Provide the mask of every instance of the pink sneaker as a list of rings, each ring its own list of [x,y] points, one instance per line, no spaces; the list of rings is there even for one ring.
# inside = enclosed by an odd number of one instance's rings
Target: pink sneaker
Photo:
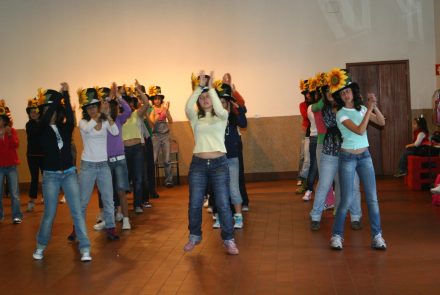
[[[196,242],[189,240],[186,244],[183,249],[185,252],[189,252],[193,250],[195,247],[195,246],[199,244],[201,242]]]
[[[225,242],[224,240],[224,245],[228,253],[228,254],[233,255],[237,255],[239,254],[239,250],[236,245],[234,240],[226,240]]]

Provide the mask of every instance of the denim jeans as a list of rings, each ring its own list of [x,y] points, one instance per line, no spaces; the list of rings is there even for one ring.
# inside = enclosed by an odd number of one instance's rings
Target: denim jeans
[[[236,158],[228,158],[228,163],[230,179],[230,192],[231,202],[233,205],[237,205],[242,204],[242,198],[240,194],[239,183],[239,161],[238,157],[234,157]]]
[[[407,169],[407,165],[408,159],[407,161],[408,156],[413,155],[415,155],[417,151],[417,147],[409,147],[411,148],[406,148],[399,160],[399,172],[407,172],[408,168]]]
[[[377,198],[375,173],[373,163],[369,151],[367,150],[360,154],[353,154],[341,151],[339,157],[339,173],[341,185],[341,199],[335,218],[332,233],[343,237],[345,218],[353,197],[353,193],[355,174],[357,172],[364,188],[370,223],[372,237],[373,237],[381,232],[381,228],[379,206]]]
[[[8,186],[11,199],[12,207],[12,219],[17,218],[23,218],[20,206],[20,202],[19,185],[18,177],[17,166],[7,166],[5,167],[0,167],[0,220],[4,217],[2,197],[3,199],[3,189],[4,177],[7,177]]]
[[[309,172],[307,176],[307,184],[306,189],[310,191],[313,191],[314,183],[318,174],[318,167],[316,159],[317,138],[316,136],[310,136],[309,140],[310,140],[309,150],[310,158],[310,165]]]
[[[165,134],[157,133],[153,133],[152,141],[153,145],[154,157],[154,162],[157,163],[159,154],[160,151],[163,157],[163,161],[165,176],[165,184],[173,184],[173,177],[172,170],[170,162],[170,140],[169,133],[163,133]]]
[[[309,175],[310,163],[310,153],[309,149],[310,145],[310,137],[305,137],[303,143],[303,148],[304,158],[301,171],[300,170],[299,176],[303,179],[307,179],[308,173]]]
[[[320,221],[321,219],[322,213],[328,192],[331,188],[333,181],[335,182],[335,193],[336,201],[335,208],[337,208],[340,201],[340,184],[338,175],[339,157],[322,153],[320,159],[320,176],[315,195],[315,199],[310,214],[312,221]],[[361,217],[360,192],[359,187],[359,180],[356,173],[352,202],[349,208],[351,221],[359,221]]]
[[[189,204],[188,208],[189,228],[190,234],[189,239],[194,242],[200,242],[202,238],[202,232],[201,228],[202,222],[202,210],[206,189],[209,182],[215,195],[215,200],[221,227],[221,235],[223,240],[230,240],[234,239],[234,234],[232,214],[229,198],[230,194],[229,189],[229,185],[230,181],[228,163],[226,156],[222,156],[214,159],[204,159],[193,156],[189,171]]]
[[[29,192],[29,196],[32,200],[37,198],[39,182],[39,178],[40,170],[42,174],[42,168],[44,156],[37,156],[29,155],[28,154],[27,159],[29,170],[31,176],[31,180]]]
[[[76,234],[78,239],[80,252],[90,250],[90,243],[87,232],[85,220],[82,214],[80,192],[77,175],[75,170],[71,170],[67,172],[43,171],[43,178],[44,211],[37,236],[37,243],[39,248],[45,248],[50,240],[53,222],[56,214],[60,189],[62,188],[67,202],[74,225]]]
[[[133,186],[133,197],[134,201],[133,203],[134,207],[139,207],[142,205],[143,191],[143,182],[142,184],[143,179],[144,169],[144,152],[143,147],[140,143],[132,146],[125,146],[125,153],[127,164],[128,171],[129,181],[131,181]]]
[[[107,161],[99,162],[82,161],[79,176],[79,182],[81,194],[81,209],[85,220],[86,218],[86,210],[90,200],[94,187],[96,181],[98,189],[101,194],[103,205],[103,217],[106,228],[115,228],[114,208],[113,193],[112,175]]]

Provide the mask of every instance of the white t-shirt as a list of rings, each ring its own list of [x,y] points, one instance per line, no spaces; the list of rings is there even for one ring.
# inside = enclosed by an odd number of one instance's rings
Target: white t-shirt
[[[314,114],[312,110],[312,105],[309,105],[307,109],[307,116],[310,122],[310,136],[317,136],[317,129]]]
[[[96,120],[91,119],[89,122],[83,119],[79,123],[80,133],[82,138],[83,144],[83,152],[81,158],[82,160],[92,162],[102,162],[108,160],[107,155],[107,129],[109,133],[115,136],[119,134],[118,128],[116,124],[110,125],[108,121],[102,121],[102,127],[99,131],[94,128],[97,124]]]

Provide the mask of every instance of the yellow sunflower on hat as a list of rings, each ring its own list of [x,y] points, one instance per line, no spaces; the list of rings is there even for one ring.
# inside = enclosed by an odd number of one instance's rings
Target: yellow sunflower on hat
[[[156,86],[150,86],[149,89],[149,94],[147,94],[151,97],[156,96],[158,94],[158,90]]]
[[[193,72],[191,75],[191,81],[192,89],[194,90],[198,87],[200,82],[197,76],[193,75],[195,74]]]
[[[309,91],[312,92],[316,91],[318,84],[318,80],[314,78],[310,78],[308,81],[309,85]]]
[[[316,87],[322,87],[327,85],[327,73],[323,72],[318,72],[320,73],[317,73],[315,78],[318,82],[318,86]]]
[[[0,115],[6,115],[7,111],[7,107],[6,106],[5,101],[6,100],[2,99],[0,101]]]
[[[79,88],[77,91],[80,107],[81,107],[88,102],[87,89],[85,89]]]
[[[308,91],[309,85],[309,84],[308,80],[300,80],[299,88],[300,88],[301,93]]]
[[[330,92],[333,93],[339,90],[345,86],[346,85],[346,81],[348,78],[347,72],[339,68],[333,68],[327,75],[327,82],[330,89]]]
[[[221,80],[216,80],[215,82],[214,80],[213,87],[214,89],[219,92],[223,91],[223,87],[222,89],[223,84]]]
[[[47,90],[42,88],[38,88],[37,93],[38,105],[42,105],[46,103],[46,94]]]

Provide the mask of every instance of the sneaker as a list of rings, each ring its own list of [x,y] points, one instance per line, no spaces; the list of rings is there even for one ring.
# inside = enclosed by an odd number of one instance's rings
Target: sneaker
[[[327,210],[335,208],[335,205],[333,204],[325,204],[324,206],[324,210]]]
[[[88,262],[92,260],[92,258],[89,251],[84,251],[81,256],[81,261],[84,262]]]
[[[407,171],[398,171],[398,172],[393,175],[393,176],[398,178],[401,177],[402,177],[407,175]]]
[[[228,254],[233,255],[237,255],[239,254],[239,250],[236,245],[234,240],[226,240],[225,242],[224,240],[224,245],[228,253]]]
[[[302,185],[303,186],[298,187],[295,191],[296,194],[302,194],[306,192],[306,188]]]
[[[352,221],[351,224],[351,229],[354,230],[360,230],[362,229],[362,225],[360,221]]]
[[[335,250],[342,250],[343,246],[343,240],[341,236],[337,235],[333,235],[331,239],[330,244],[331,248]]]
[[[105,230],[107,235],[107,239],[111,241],[119,240],[119,237],[116,232],[115,228],[106,228]]]
[[[105,227],[105,223],[106,222],[102,221],[98,223],[97,223],[92,227],[97,231],[103,230]]]
[[[208,213],[212,213],[213,211],[212,207],[208,207],[207,210]]]
[[[189,252],[193,250],[194,249],[196,245],[200,244],[200,240],[199,242],[196,242],[189,240],[185,245],[183,249],[185,252]]]
[[[35,202],[31,201],[27,204],[27,212],[29,212],[33,211],[35,206]]]
[[[103,216],[101,211],[96,218],[96,223],[99,223],[103,221]]]
[[[128,217],[123,217],[122,222],[123,222],[122,226],[122,230],[129,230],[131,229],[131,225]]]
[[[214,221],[218,219],[217,218],[216,214],[212,214],[212,218]]]
[[[298,183],[295,185],[300,186],[303,184],[303,181],[300,179],[298,179],[297,182]]]
[[[170,188],[171,188],[175,185],[171,182],[167,182],[166,184],[165,182],[165,187]]]
[[[440,185],[437,186],[433,188],[431,188],[430,192],[433,194],[440,194]]]
[[[62,204],[66,203],[66,200],[64,194],[61,199],[59,201],[60,204]]]
[[[76,239],[76,234],[74,226],[73,225],[73,229],[71,233],[67,238],[69,241],[74,242]]]
[[[217,213],[212,215],[216,216],[215,217],[215,221],[212,227],[215,229],[216,229],[220,228],[220,224],[218,215]]]
[[[302,198],[302,200],[307,202],[308,201],[312,199],[312,191],[308,190],[307,190]]]
[[[138,206],[139,207],[135,207],[135,210],[134,210],[136,214],[139,214],[144,212],[142,208]]]
[[[373,238],[371,246],[373,249],[380,250],[386,250],[387,246],[384,239],[383,238],[381,234],[378,234]]]
[[[143,205],[144,208],[152,208],[152,204],[151,203],[147,201],[147,203],[146,201]]]
[[[22,223],[22,218],[17,217],[13,219],[13,224],[18,224]]]
[[[123,219],[123,214],[121,212],[117,212],[115,216],[115,221],[117,222],[121,222]]]
[[[206,198],[203,204],[203,207],[207,208],[209,205],[209,200],[210,199]]]
[[[314,231],[318,231],[320,228],[320,221],[311,221],[311,230]]]
[[[243,216],[240,214],[235,214],[234,217],[234,222],[235,220],[234,227],[235,229],[239,229],[243,228]]]
[[[36,260],[40,260],[43,259],[43,255],[44,249],[38,248],[37,248],[33,254],[33,258]]]
[[[249,207],[245,205],[243,206],[242,207],[242,212],[248,212],[249,211]]]

